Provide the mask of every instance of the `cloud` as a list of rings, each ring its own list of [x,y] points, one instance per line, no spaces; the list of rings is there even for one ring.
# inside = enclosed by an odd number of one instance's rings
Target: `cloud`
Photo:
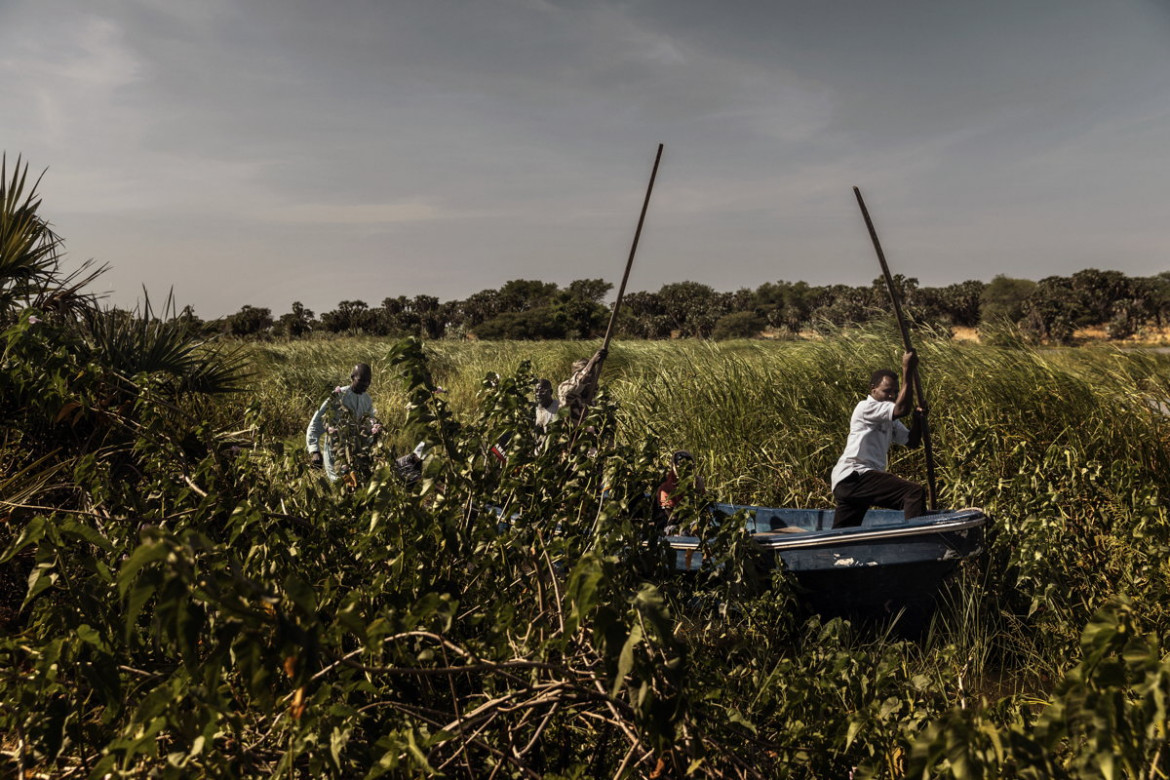
[[[89,123],[85,119],[92,117],[109,118],[109,107],[116,104],[121,90],[135,83],[140,77],[140,64],[125,44],[121,29],[113,21],[85,12],[80,12],[63,17],[54,26],[52,35],[21,35],[19,26],[0,35],[0,73],[5,74],[0,94],[4,103],[6,119],[0,121],[10,138],[35,134],[41,144],[68,154],[79,143],[90,148],[113,139],[118,131],[126,129],[125,124]]]
[[[360,203],[347,205],[335,204],[297,204],[273,210],[262,210],[255,213],[255,218],[271,222],[326,225],[360,225],[375,226],[426,222],[452,217],[432,203],[407,201],[392,203]]]
[[[1107,6],[1076,0],[960,5],[911,0],[893,6],[861,1],[710,4],[693,0],[542,0],[365,2],[116,0],[82,6],[61,0],[8,0],[0,5],[0,136],[8,151],[50,170],[41,187],[48,217],[63,228],[72,253],[114,263],[119,288],[132,298],[139,279],[197,293],[196,307],[209,314],[278,285],[317,309],[375,286],[393,266],[395,292],[459,297],[520,274],[561,279],[609,274],[609,258],[625,255],[657,141],[667,144],[636,272],[657,283],[690,277],[722,287],[779,278],[868,282],[856,254],[869,252],[850,187],[859,184],[899,258],[927,283],[980,275],[982,257],[1013,264],[1016,275],[1044,275],[1067,258],[1117,249],[1118,262],[1164,256],[1153,225],[1167,158],[1167,13],[1157,5],[1129,0]],[[321,272],[321,257],[345,257],[347,274]]]

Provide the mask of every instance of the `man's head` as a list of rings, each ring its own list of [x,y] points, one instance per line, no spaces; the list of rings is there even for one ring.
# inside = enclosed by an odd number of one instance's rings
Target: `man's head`
[[[889,369],[879,369],[872,374],[870,380],[870,394],[875,400],[882,401],[895,402],[899,392],[899,381],[897,375]]]
[[[363,394],[369,387],[371,382],[372,374],[370,366],[364,363],[359,363],[354,366],[350,376],[351,381],[350,390],[356,394]]]
[[[539,379],[535,385],[535,399],[539,406],[547,408],[552,402],[553,398],[553,389],[550,380],[546,379]]]
[[[672,457],[673,468],[677,474],[690,473],[694,468],[694,457],[690,452],[683,450],[675,452]]]

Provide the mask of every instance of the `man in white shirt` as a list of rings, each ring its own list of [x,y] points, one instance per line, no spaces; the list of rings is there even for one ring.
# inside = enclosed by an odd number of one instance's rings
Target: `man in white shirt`
[[[338,478],[334,465],[334,461],[328,428],[331,414],[340,414],[342,409],[352,415],[354,420],[359,422],[366,417],[373,417],[375,413],[372,401],[367,393],[372,377],[372,371],[368,364],[360,363],[355,365],[351,373],[351,385],[343,387],[337,387],[328,399],[324,401],[312,418],[306,430],[306,442],[311,465],[315,467],[324,467],[327,475],[331,481]]]
[[[888,450],[892,442],[914,448],[921,442],[921,420],[926,410],[916,409],[909,430],[897,419],[911,412],[913,399],[910,380],[916,364],[916,354],[911,351],[903,354],[901,385],[892,370],[879,370],[871,376],[869,395],[856,406],[851,418],[850,430],[844,452],[832,472],[832,491],[837,502],[833,528],[859,526],[870,506],[904,510],[907,519],[925,514],[925,490],[921,485],[898,477],[885,471],[888,461]]]
[[[535,399],[536,403],[535,414],[535,422],[538,436],[542,435],[547,432],[548,425],[556,418],[560,405],[559,401],[554,397],[552,385],[549,379],[539,379],[535,386]]]

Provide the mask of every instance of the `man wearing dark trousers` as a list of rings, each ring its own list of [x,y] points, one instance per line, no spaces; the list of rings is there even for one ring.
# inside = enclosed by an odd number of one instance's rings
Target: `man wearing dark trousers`
[[[921,440],[923,409],[915,410],[909,430],[898,418],[910,413],[912,406],[911,378],[917,361],[916,353],[910,351],[903,354],[901,384],[892,370],[875,371],[871,378],[869,395],[856,406],[851,418],[850,429],[845,449],[832,474],[832,491],[837,502],[833,528],[859,526],[870,506],[904,510],[907,520],[924,514],[926,496],[923,486],[886,472],[890,443],[916,448]]]

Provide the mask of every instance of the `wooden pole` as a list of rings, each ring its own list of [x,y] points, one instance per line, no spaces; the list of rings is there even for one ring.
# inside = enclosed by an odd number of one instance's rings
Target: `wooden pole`
[[[904,317],[896,288],[877,234],[859,188],[855,186],[853,189],[881,266],[901,333],[905,350],[912,351],[908,325]],[[933,451],[928,422],[925,417],[921,420],[922,430],[922,438],[926,460],[929,504],[931,510],[937,510],[937,494]],[[910,378],[918,406],[924,409],[928,409],[917,364]]]
[[[643,205],[640,214],[631,248],[616,300],[609,321],[603,342],[602,349],[608,350],[614,331],[618,314],[632,266],[657,173],[663,150],[663,144],[659,143]]]

